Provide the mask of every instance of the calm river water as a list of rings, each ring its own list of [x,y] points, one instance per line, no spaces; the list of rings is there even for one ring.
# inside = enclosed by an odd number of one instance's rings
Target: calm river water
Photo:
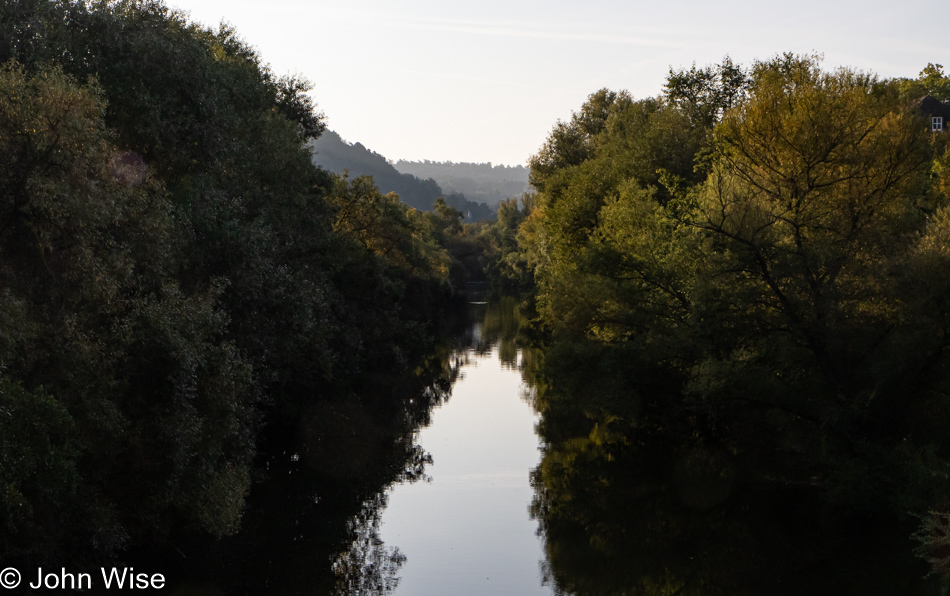
[[[379,538],[388,544],[397,546],[406,557],[396,596],[511,594],[515,595],[552,594],[551,589],[542,585],[543,544],[538,534],[538,524],[528,513],[533,494],[529,475],[540,461],[539,440],[534,431],[538,416],[524,398],[526,391],[517,368],[502,361],[497,343],[486,354],[472,348],[462,355],[464,362],[449,401],[433,412],[431,424],[420,432],[419,443],[434,459],[428,470],[429,481],[394,486],[384,516]]]
[[[261,478],[250,495],[240,534],[214,543],[176,543],[172,553],[134,553],[136,566],[148,564],[165,572],[171,596],[280,595],[335,596],[516,595],[553,594],[544,581],[544,543],[530,508],[535,497],[531,476],[541,460],[538,419],[519,369],[525,357],[515,343],[520,320],[515,299],[504,299],[490,304],[473,302],[450,337],[406,379],[391,379],[348,399],[316,401],[300,415],[296,429],[283,429],[268,440]]]
[[[755,473],[756,465],[713,443],[703,443],[667,427],[650,430],[650,411],[642,411],[624,383],[599,371],[597,360],[583,360],[583,352],[541,353],[521,348],[516,300],[469,304],[468,322],[403,380],[393,379],[346,399],[316,401],[299,416],[298,427],[272,435],[238,535],[210,543],[175,539],[171,551],[134,553],[129,561],[165,572],[171,596],[291,595],[322,596],[610,595],[635,594],[662,596],[843,594],[934,595],[948,592],[912,552],[913,519],[892,519],[830,506],[812,483],[787,484]],[[522,379],[546,378],[530,389]]]

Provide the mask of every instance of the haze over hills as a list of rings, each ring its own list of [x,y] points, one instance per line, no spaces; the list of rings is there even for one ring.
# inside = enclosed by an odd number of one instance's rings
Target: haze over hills
[[[366,175],[372,176],[377,187],[382,193],[395,192],[405,204],[424,211],[432,210],[437,197],[444,197],[447,204],[466,214],[466,220],[470,222],[485,219],[493,219],[495,215],[494,209],[481,202],[477,202],[458,192],[445,192],[435,180],[428,177],[424,179],[408,173],[401,173],[383,156],[367,148],[359,142],[351,143],[345,141],[338,133],[327,129],[321,136],[311,143],[313,151],[313,162],[324,169],[336,173],[342,173],[347,170],[351,178]]]
[[[495,208],[503,201],[529,191],[528,175],[529,170],[523,166],[492,165],[491,163],[467,163],[398,160],[394,165],[396,170],[405,174],[410,174],[420,178],[433,179],[447,192],[464,194],[468,199],[486,204]]]

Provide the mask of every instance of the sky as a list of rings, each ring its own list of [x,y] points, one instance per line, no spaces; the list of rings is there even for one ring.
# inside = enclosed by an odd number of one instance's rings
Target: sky
[[[785,52],[823,54],[825,69],[846,66],[888,77],[914,77],[930,62],[950,66],[950,36],[946,31],[947,0],[806,0],[795,3],[765,0],[683,1],[605,0],[485,0],[462,2],[439,0],[166,0],[168,5],[190,14],[191,20],[216,28],[222,21],[229,23],[277,75],[297,74],[313,82],[312,97],[326,116],[328,126],[350,142],[358,142],[392,160],[405,159],[519,165],[536,153],[557,121],[569,119],[590,94],[602,88],[626,89],[637,98],[660,95],[668,70],[720,63],[725,54],[744,65]]]

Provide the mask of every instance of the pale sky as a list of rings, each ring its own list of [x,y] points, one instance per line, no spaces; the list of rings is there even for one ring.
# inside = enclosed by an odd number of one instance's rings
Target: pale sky
[[[300,74],[315,84],[311,95],[326,115],[329,127],[351,142],[359,142],[390,159],[483,162],[518,165],[537,151],[558,119],[566,120],[598,88],[627,89],[637,98],[660,94],[668,69],[718,63],[726,53],[743,65],[784,52],[824,54],[824,67],[849,66],[885,77],[915,77],[929,61],[950,67],[947,0],[805,0],[798,3],[742,0],[668,2],[633,0],[481,0],[464,4],[447,0],[335,0],[166,0],[168,5],[189,12],[192,20],[214,27],[223,20],[233,25],[277,75]]]

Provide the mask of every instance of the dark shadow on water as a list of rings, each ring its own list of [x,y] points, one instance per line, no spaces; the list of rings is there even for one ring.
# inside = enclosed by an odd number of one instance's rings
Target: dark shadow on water
[[[530,388],[529,402],[542,414],[538,429],[544,446],[542,461],[531,477],[535,495],[531,510],[545,544],[544,580],[557,595],[605,595],[938,595],[942,585],[914,555],[910,536],[918,520],[850,511],[826,503],[819,479],[783,477],[780,454],[750,454],[708,434],[697,434],[688,417],[668,410],[660,392],[649,398],[634,391],[624,374],[603,374],[622,367],[596,353],[582,355],[539,351],[531,346],[518,299],[480,300],[477,287],[471,290],[439,346],[402,379],[379,379],[350,399],[314,400],[291,428],[274,429],[262,449],[259,478],[250,497],[240,534],[219,541],[171,537],[169,549],[130,553],[127,561],[138,569],[163,572],[169,581],[165,593],[175,595],[383,595],[393,592],[406,559],[396,544],[383,544],[378,534],[390,486],[424,479],[430,458],[416,442],[417,430],[429,424],[432,409],[450,399],[452,387],[469,355],[487,355],[496,345],[504,365],[519,369]]]
[[[435,349],[402,376],[371,378],[355,396],[314,398],[293,423],[270,427],[259,450],[257,477],[247,502],[239,534],[218,540],[183,535],[170,537],[167,548],[140,549],[128,553],[126,560],[110,563],[163,573],[168,583],[163,592],[175,596],[250,595],[383,595],[392,592],[405,559],[396,545],[384,545],[378,536],[381,516],[387,504],[388,486],[425,479],[425,471],[432,458],[416,443],[416,431],[429,423],[432,409],[448,399],[462,363],[457,348],[469,325],[468,312],[463,308],[451,320],[448,331]]]
[[[390,488],[394,484],[424,480],[431,457],[416,443],[417,431],[429,424],[432,410],[448,400],[461,368],[472,354],[486,354],[499,343],[504,363],[517,366],[520,317],[515,299],[487,303],[483,287],[473,283],[455,311],[446,320],[442,336],[431,351],[401,377],[371,377],[358,394],[344,398],[318,398],[302,409],[296,422],[270,428],[260,449],[257,479],[249,497],[239,534],[218,540],[199,540],[186,535],[170,537],[168,548],[130,551],[127,561],[115,561],[163,573],[168,581],[165,593],[173,595],[380,595],[392,593],[405,560],[397,545],[385,545],[377,535]]]
[[[526,379],[537,384],[536,404],[543,416],[538,428],[544,445],[542,462],[533,474],[535,495],[531,513],[538,520],[546,546],[545,581],[562,595],[830,595],[941,595],[940,579],[927,577],[928,565],[914,556],[910,536],[918,522],[910,516],[899,518],[882,513],[858,512],[828,503],[819,478],[793,480],[782,476],[782,453],[747,453],[717,439],[715,433],[698,433],[683,412],[672,414],[662,395],[643,397],[621,378],[597,378],[597,357],[547,353],[540,368],[540,376]],[[565,380],[552,386],[551,379]]]

